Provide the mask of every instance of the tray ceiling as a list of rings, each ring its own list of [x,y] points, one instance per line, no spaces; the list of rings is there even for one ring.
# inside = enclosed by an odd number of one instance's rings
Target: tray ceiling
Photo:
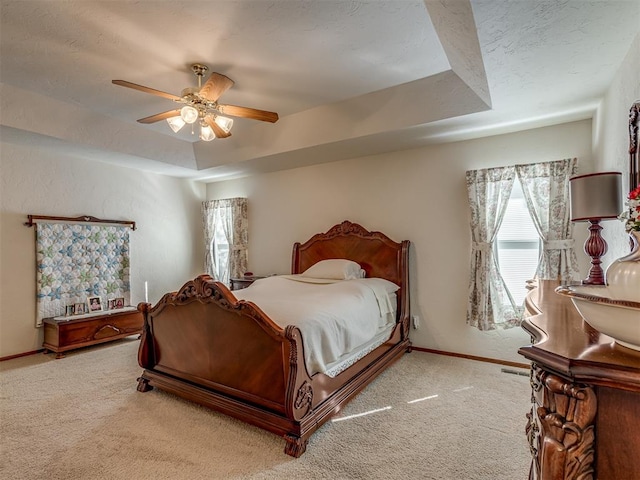
[[[182,1],[140,2],[122,1],[2,1],[0,33],[1,140],[53,148],[71,155],[195,179],[214,180],[423,146],[429,143],[464,139],[591,117],[640,28],[640,2],[633,0],[592,1],[423,0],[310,1],[290,0]],[[223,97],[224,102],[278,112],[280,120],[274,124],[236,118],[232,137],[204,143],[189,131],[175,135],[164,121],[151,125],[136,124],[136,119],[174,108],[171,101],[112,85],[111,79],[123,79],[174,94],[195,83],[189,65],[201,62],[237,82]]]

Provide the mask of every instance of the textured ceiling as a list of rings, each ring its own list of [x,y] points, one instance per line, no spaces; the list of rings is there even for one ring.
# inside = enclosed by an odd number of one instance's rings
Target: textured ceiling
[[[180,176],[214,180],[420,146],[433,142],[463,139],[591,117],[640,28],[640,3],[636,0],[547,0],[543,1],[473,0],[327,0],[143,1],[10,1],[2,0],[0,34],[1,140],[41,146],[91,160],[104,161]],[[220,102],[279,112],[280,120],[274,124],[236,118],[232,137],[201,143],[188,130],[175,135],[165,122],[141,126],[136,119],[174,108],[172,101],[113,85],[111,79],[121,79],[176,94],[196,81],[188,66],[198,61],[236,81]]]

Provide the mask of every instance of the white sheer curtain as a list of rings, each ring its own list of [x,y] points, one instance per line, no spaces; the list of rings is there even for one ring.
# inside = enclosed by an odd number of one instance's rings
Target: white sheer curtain
[[[515,166],[508,167],[466,171],[466,179],[468,196],[471,213],[471,224],[472,246],[470,272],[469,297],[467,312],[467,323],[481,330],[491,330],[499,328],[508,328],[519,325],[521,316],[501,276],[493,251],[493,245],[504,216],[515,178]]]
[[[542,250],[536,276],[541,279],[558,279],[562,284],[578,279],[579,273],[572,235],[569,207],[569,178],[577,173],[577,158],[557,161],[515,166],[516,172],[521,184],[527,206],[542,242]]]
[[[215,280],[226,284],[230,284],[230,278],[241,277],[247,271],[248,259],[248,239],[247,198],[232,198],[230,199],[213,200],[203,202],[202,208],[205,242],[205,272],[212,276]]]

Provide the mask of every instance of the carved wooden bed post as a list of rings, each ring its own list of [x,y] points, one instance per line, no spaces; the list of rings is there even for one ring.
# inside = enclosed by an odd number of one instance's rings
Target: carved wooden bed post
[[[629,142],[630,140],[629,151],[630,158],[629,163],[629,191],[630,191],[640,186],[640,163],[638,143],[638,128],[640,116],[640,102],[636,102],[631,107],[629,115]]]

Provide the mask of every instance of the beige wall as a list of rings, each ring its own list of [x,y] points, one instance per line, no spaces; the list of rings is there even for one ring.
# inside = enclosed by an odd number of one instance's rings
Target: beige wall
[[[249,197],[250,245],[249,267],[257,273],[288,273],[292,242],[305,240],[311,235],[345,219],[388,233],[394,240],[411,239],[412,311],[422,318],[420,329],[411,331],[416,346],[522,362],[516,350],[529,339],[519,328],[502,332],[480,332],[465,325],[466,295],[470,244],[464,172],[469,169],[553,160],[576,156],[580,161],[580,173],[615,169],[626,172],[628,140],[627,119],[629,106],[640,98],[639,35],[634,42],[597,113],[592,129],[590,120],[517,133],[302,168],[207,185],[206,198]],[[33,229],[22,226],[28,213],[72,216],[87,214],[99,217],[136,220],[138,228],[132,235],[132,304],[144,299],[143,283],[148,280],[150,302],[202,272],[202,229],[199,211],[205,188],[201,184],[58,155],[51,151],[5,143],[0,144],[0,358],[41,348],[42,332],[34,327],[35,307],[35,261]],[[618,257],[627,244],[620,224],[605,221],[603,234],[611,246],[603,265]],[[578,246],[578,256],[584,275],[589,263]],[[580,245],[587,236],[576,227],[576,242]]]
[[[640,102],[640,61],[640,35],[638,33],[597,111],[593,124],[593,145],[594,171],[623,171],[623,185],[627,186],[629,167],[629,133],[628,129],[629,119],[629,110],[634,102]],[[603,258],[603,267],[628,252],[628,238],[624,230],[623,223],[615,220],[602,223],[610,232],[608,240],[609,252]]]
[[[205,185],[117,166],[60,156],[53,151],[2,142],[0,146],[1,209],[0,226],[0,358],[36,350],[42,347],[42,328],[35,328],[35,250],[34,229],[23,226],[28,214],[63,216],[91,215],[100,218],[134,220],[138,228],[131,235],[132,262],[131,275],[132,290],[131,299],[134,305],[144,300],[144,282],[148,281],[150,301],[157,301],[164,292],[173,290],[202,271],[203,247],[200,204],[205,195]]]
[[[481,332],[465,324],[469,263],[470,241],[465,170],[579,157],[581,171],[591,171],[591,120],[523,132],[325,164],[207,185],[207,199],[247,196],[249,200],[249,268],[257,274],[289,273],[291,248],[294,241],[303,241],[345,219],[359,223],[368,229],[384,231],[396,241],[407,239],[412,241],[411,257],[412,313],[421,316],[421,327],[411,332],[413,343],[418,346],[512,361],[525,361],[517,353],[517,348],[528,343],[529,337],[520,329],[495,332]],[[585,274],[587,263],[578,252]]]

